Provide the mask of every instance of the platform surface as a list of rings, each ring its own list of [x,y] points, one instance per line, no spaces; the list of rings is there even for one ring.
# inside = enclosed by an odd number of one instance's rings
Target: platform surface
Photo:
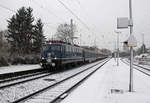
[[[117,64],[113,57],[112,59],[101,68],[89,78],[82,84],[78,87],[65,98],[61,103],[150,103],[150,76],[148,76],[136,70],[133,71],[133,86],[134,92],[129,92],[129,66],[124,63],[120,60],[119,62],[119,66],[115,65]]]
[[[4,74],[16,72],[25,71],[32,70],[39,69],[42,67],[38,64],[34,65],[14,65],[10,66],[0,67],[0,74]]]

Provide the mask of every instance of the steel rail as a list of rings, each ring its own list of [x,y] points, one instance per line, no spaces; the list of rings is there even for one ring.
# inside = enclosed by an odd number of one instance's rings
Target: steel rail
[[[36,95],[40,94],[41,93],[47,90],[50,89],[64,82],[64,81],[66,81],[90,69],[93,67],[103,62],[97,63],[97,64],[91,66],[77,73],[72,75],[72,76],[67,77],[64,79],[46,87],[48,87],[43,88],[33,93],[32,93],[17,100],[13,101],[12,103],[19,103],[19,102],[22,102],[28,100],[30,98],[34,97]],[[107,59],[108,62],[109,60]],[[103,61],[104,62],[104,61]],[[105,61],[106,62],[106,61]]]
[[[135,69],[149,76],[150,76],[150,73],[145,72],[135,67],[132,67]],[[144,67],[133,64],[135,66],[142,68],[142,69],[150,71],[150,70]],[[126,62],[128,62],[127,60],[125,63],[125,61],[121,59],[121,61],[128,65],[130,64]]]
[[[5,79],[1,79],[0,82],[1,83],[3,83],[11,81],[20,79],[28,77],[42,74],[46,72],[49,72],[47,71],[41,71],[43,72],[38,72],[25,75],[18,76],[10,78]]]
[[[58,96],[52,101],[50,102],[53,103],[54,103],[61,98],[61,96],[65,95],[63,94],[68,94],[70,92],[75,88],[79,86],[80,84],[86,80],[100,68],[108,62],[109,60],[105,62],[93,71],[86,76],[81,80],[71,87],[69,88]]]
[[[30,79],[24,78],[26,80],[17,81],[12,83],[8,83],[4,85],[0,86],[0,89],[8,88],[8,87],[16,85],[30,81],[34,80],[48,76],[54,73],[48,73],[44,75],[31,78]],[[31,75],[30,77],[32,77]],[[35,75],[34,74],[34,76],[35,76]],[[21,77],[21,79],[22,79],[22,78]],[[17,78],[17,80],[18,80],[18,79]]]

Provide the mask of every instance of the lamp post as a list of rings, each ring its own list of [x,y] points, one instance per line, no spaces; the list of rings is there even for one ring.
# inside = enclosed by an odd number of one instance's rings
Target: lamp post
[[[130,79],[129,88],[129,92],[133,92],[133,48],[131,45],[130,50]],[[134,35],[132,34],[133,32],[133,25],[132,12],[132,0],[129,0],[129,22],[130,26],[129,24],[130,28],[130,36]]]
[[[122,32],[118,31],[115,31],[116,34],[117,32],[117,66],[119,66],[119,34]]]

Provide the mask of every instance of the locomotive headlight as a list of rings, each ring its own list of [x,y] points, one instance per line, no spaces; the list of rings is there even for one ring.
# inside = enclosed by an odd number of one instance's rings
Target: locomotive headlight
[[[58,58],[55,57],[54,59],[56,60]]]
[[[42,60],[46,58],[42,57],[41,60],[42,58]]]

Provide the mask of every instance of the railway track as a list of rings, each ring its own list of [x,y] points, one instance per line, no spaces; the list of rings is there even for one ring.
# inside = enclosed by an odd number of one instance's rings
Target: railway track
[[[74,75],[82,71],[84,71],[92,67],[97,65],[102,62],[103,62],[105,61],[101,61],[97,62],[90,64],[75,68],[75,69],[70,70],[58,73],[52,74],[48,76],[44,77],[34,80],[30,81],[30,80],[27,82],[16,84],[8,87],[4,87],[0,88],[0,103],[17,103],[23,98],[32,97],[33,93],[35,95],[37,95],[38,91],[43,90],[43,89],[48,87],[49,86],[56,85],[60,81],[61,81],[66,78],[71,77],[69,76]]]
[[[34,80],[42,78],[50,75],[53,74],[58,73],[56,72],[50,72],[47,70],[42,71],[38,72],[25,75],[23,75],[15,77],[3,79],[0,80],[0,89],[7,88],[11,86],[17,85],[23,83]]]
[[[25,75],[14,77],[5,79],[1,79],[0,82],[0,89],[7,88],[11,86],[17,85],[23,83],[34,80],[48,76],[52,74],[56,73],[58,72],[49,73],[49,71],[47,70],[43,71],[38,72]]]
[[[149,76],[150,76],[150,69],[144,67],[136,64],[133,64],[133,68]],[[121,59],[121,61],[128,65],[129,65],[129,61],[126,61]]]
[[[44,72],[48,72],[46,71],[40,71],[42,72],[38,72],[24,75],[12,77],[10,78],[0,79],[0,83],[8,82],[14,80],[20,79],[32,76],[44,73]]]
[[[32,102],[36,103],[36,100],[39,103],[39,102],[43,103],[41,102],[48,103],[54,103],[59,100],[65,97],[66,95],[67,97],[68,92],[69,92],[77,86],[82,82],[85,80],[95,72],[107,62],[109,61],[107,59],[107,61],[100,63],[98,63],[92,66],[87,68],[84,70],[74,74],[55,83],[46,87],[35,92],[31,94],[19,99],[12,102],[13,103],[32,103]]]
[[[27,75],[20,76],[18,77],[10,78],[5,80],[5,79],[0,81],[0,89],[8,88],[8,87],[16,85],[30,81],[45,77],[52,74],[52,73],[47,72],[49,71],[42,71],[44,72],[35,73]]]
[[[43,72],[43,68],[39,68],[35,69],[26,71],[21,71],[8,73],[0,74],[0,81],[4,80],[5,79],[6,80],[12,78],[16,78],[22,76],[28,75],[36,73]]]

